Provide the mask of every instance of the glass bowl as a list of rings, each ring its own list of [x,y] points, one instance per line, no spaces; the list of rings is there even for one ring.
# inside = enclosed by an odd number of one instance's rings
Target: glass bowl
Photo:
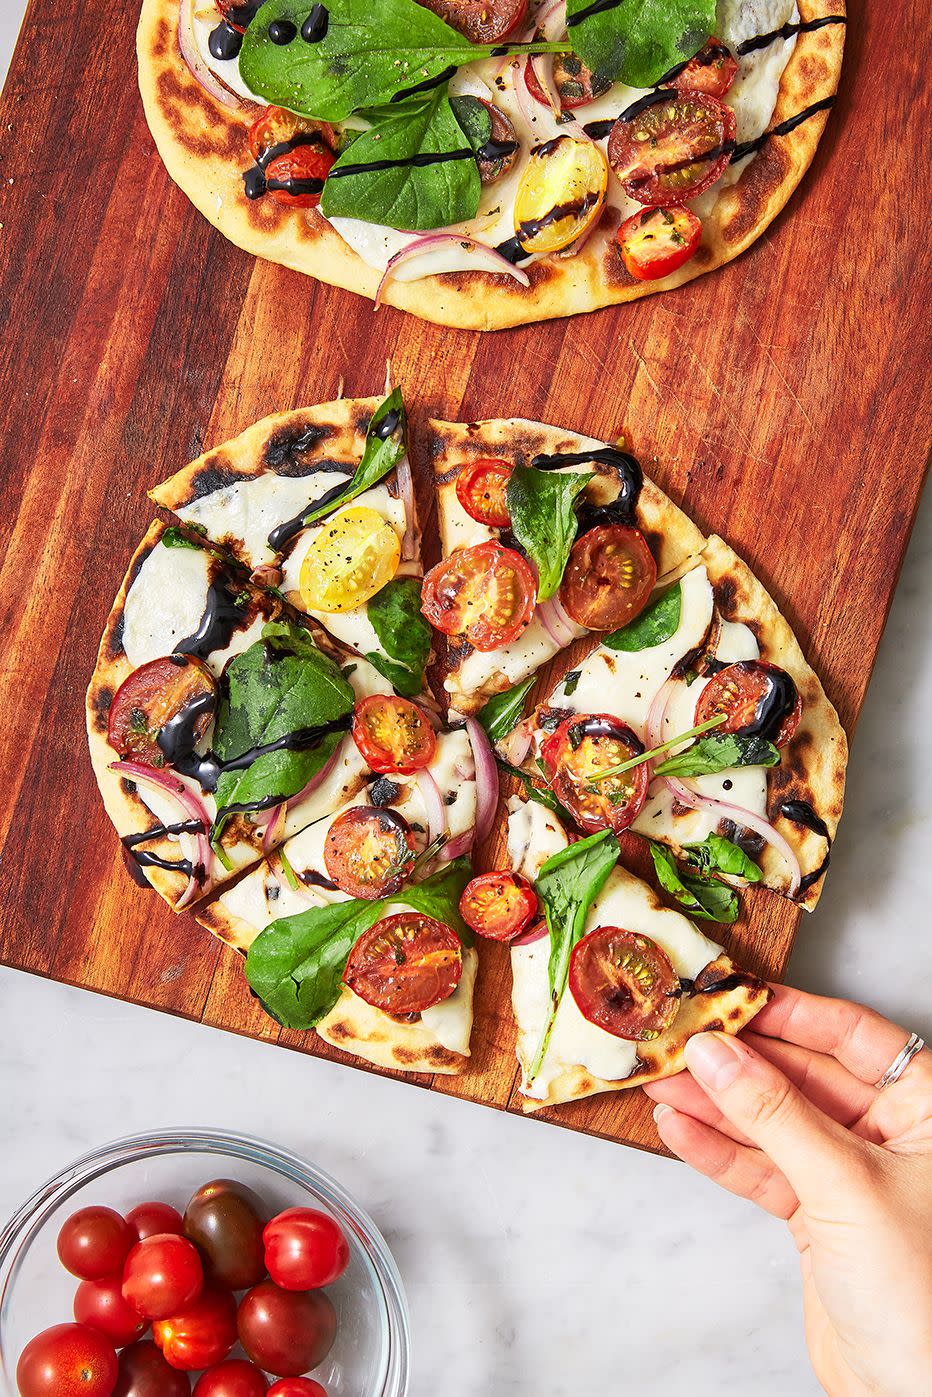
[[[257,1139],[224,1132],[179,1129],[131,1136],[85,1155],[49,1181],[22,1206],[0,1233],[0,1371],[10,1397],[16,1397],[15,1373],[19,1355],[30,1339],[47,1326],[71,1320],[76,1281],[59,1263],[56,1250],[57,1233],[68,1214],[90,1204],[104,1204],[124,1212],[140,1202],[157,1199],[183,1210],[194,1190],[211,1179],[229,1176],[256,1190],[275,1212],[291,1206],[312,1206],[332,1215],[340,1223],[350,1246],[350,1263],[344,1275],[328,1291],[337,1311],[338,1327],[334,1348],[313,1375],[325,1386],[329,1397],[404,1397],[409,1385],[409,1334],[406,1304],[400,1276],[385,1241],[369,1217],[330,1176],[295,1155]]]

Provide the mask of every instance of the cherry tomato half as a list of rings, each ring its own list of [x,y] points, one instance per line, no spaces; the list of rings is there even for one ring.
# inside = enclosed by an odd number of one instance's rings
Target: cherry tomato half
[[[402,912],[382,919],[360,937],[350,954],[344,974],[344,983],[370,1005],[396,1015],[418,1013],[450,997],[458,985],[462,970],[462,954],[459,940],[450,927],[420,913]]]
[[[631,276],[644,281],[659,279],[670,274],[691,259],[700,243],[702,230],[701,220],[687,207],[644,209],[625,220],[618,229],[617,238],[625,266]]]
[[[582,535],[573,545],[561,583],[560,599],[569,616],[579,624],[593,630],[613,630],[628,623],[644,609],[656,582],[657,568],[646,540],[640,530],[613,524],[595,526]]]
[[[194,1389],[194,1397],[266,1397],[267,1387],[264,1375],[250,1362],[240,1359],[230,1359],[209,1369],[199,1378]]]
[[[595,780],[598,774],[643,752],[643,746],[631,729],[609,714],[570,716],[548,737],[542,748],[542,761],[552,774],[551,785],[553,792],[583,830],[593,832],[607,828],[620,832],[628,828],[638,816],[646,800],[649,781],[647,763],[642,763],[619,775]]]
[[[356,898],[377,899],[397,892],[411,872],[416,852],[414,835],[404,818],[392,809],[358,805],[346,811],[333,822],[325,838],[324,859],[328,874],[341,890]]]
[[[150,1340],[142,1340],[123,1350],[119,1356],[119,1373],[112,1397],[190,1397],[190,1383],[186,1375],[170,1366],[156,1345]]]
[[[786,744],[795,732],[801,717],[802,703],[794,681],[784,670],[765,661],[747,660],[732,664],[715,674],[702,691],[697,702],[695,721],[697,725],[721,714],[726,714],[726,720],[717,731],[744,736],[760,736],[780,747]]]
[[[304,1377],[293,1377],[277,1380],[268,1390],[267,1397],[327,1397],[326,1391],[322,1385],[314,1380]]]
[[[384,517],[371,507],[354,505],[340,511],[321,525],[302,562],[299,578],[299,589],[304,606],[312,612],[341,613],[358,609],[395,577],[400,559],[401,541],[397,532]]]
[[[65,1269],[81,1279],[90,1280],[102,1279],[119,1272],[135,1241],[134,1233],[123,1217],[112,1209],[101,1206],[88,1206],[71,1215],[61,1227],[57,1241],[58,1257]]]
[[[522,932],[537,912],[538,898],[533,888],[521,875],[508,871],[494,871],[479,875],[468,883],[460,899],[459,910],[466,924],[479,935],[499,941],[510,941]]]
[[[434,730],[423,711],[413,702],[397,696],[378,694],[363,699],[355,708],[352,729],[353,738],[359,751],[372,770],[379,773],[410,774],[429,765],[435,754],[436,738]]]
[[[608,181],[608,166],[600,148],[591,140],[580,140],[563,135],[533,147],[527,160],[515,198],[513,213],[515,234],[522,248],[529,253],[551,253],[562,249],[583,235],[600,216]]]
[[[332,1284],[343,1274],[349,1263],[349,1247],[339,1224],[327,1214],[315,1209],[296,1207],[286,1210],[270,1221],[264,1231],[265,1263],[272,1281],[285,1290],[313,1290]]]
[[[232,1291],[208,1287],[194,1300],[169,1317],[158,1320],[153,1324],[153,1338],[172,1367],[185,1371],[193,1371],[213,1366],[226,1358],[237,1339],[237,1307]]]
[[[183,1231],[183,1220],[181,1214],[170,1205],[155,1200],[137,1205],[126,1214],[126,1221],[132,1228],[138,1240],[157,1234],[175,1233],[180,1235]]]
[[[493,458],[481,458],[463,467],[456,479],[455,490],[459,503],[470,517],[486,526],[503,528],[511,524],[506,495],[507,487],[514,467],[504,460]]]
[[[664,950],[648,937],[614,926],[602,926],[584,936],[572,952],[569,973],[570,991],[584,1017],[614,1036],[635,1041],[648,1041],[657,1037],[671,1024],[679,1009],[679,980]]]
[[[203,1267],[197,1248],[187,1238],[173,1234],[155,1234],[137,1243],[130,1252],[124,1267],[122,1287],[123,1296],[144,1317],[150,1319],[164,1319],[174,1314],[196,1299],[203,1287]]]
[[[292,149],[272,158],[265,167],[266,190],[279,203],[289,207],[311,208],[319,204],[326,180],[336,158],[330,150],[314,142],[307,144],[299,144]]]
[[[677,91],[670,94],[669,100],[658,101],[627,120],[617,120],[608,139],[608,159],[626,193],[641,204],[652,206],[675,206],[696,197],[717,180],[728,165],[735,138],[736,120],[734,111],[714,97],[701,92]]]
[[[108,721],[108,743],[120,755],[157,767],[165,766],[165,758],[157,744],[158,733],[172,718],[193,705],[196,716],[192,729],[195,742],[204,737],[213,719],[216,705],[216,682],[207,667],[198,659],[178,656],[155,659],[134,670],[119,688],[111,704]]]
[[[28,1343],[20,1356],[16,1374],[18,1390],[22,1397],[111,1397],[117,1378],[119,1363],[113,1346],[102,1334],[84,1324],[59,1324],[42,1332]]]
[[[218,1286],[236,1290],[245,1289],[257,1283],[265,1274],[262,1241],[262,1229],[266,1214],[262,1201],[252,1190],[232,1180],[219,1178],[204,1185],[192,1196],[184,1212],[184,1234],[198,1247],[208,1280]]]
[[[297,115],[281,107],[272,105],[267,107],[251,125],[248,135],[249,148],[254,160],[263,167],[267,164],[270,154],[278,147],[286,146],[299,137],[317,138],[318,144],[335,151],[338,145],[338,139],[334,129],[329,123]]]
[[[491,130],[487,142],[476,151],[476,158],[482,185],[491,184],[509,172],[515,163],[520,146],[514,125],[508,115],[492,102],[482,99],[462,96],[460,102],[479,101],[486,109],[491,119]]]
[[[147,1327],[147,1322],[122,1295],[122,1278],[120,1274],[99,1280],[84,1280],[78,1287],[74,1298],[73,1311],[75,1320],[90,1327],[108,1338],[115,1347],[122,1347],[132,1343],[143,1335]]]
[[[514,642],[527,626],[533,613],[536,596],[536,581],[533,570],[521,554],[493,540],[457,550],[429,571],[422,585],[422,613],[435,628],[448,635],[461,636],[478,651],[491,652]]]
[[[553,55],[552,71],[554,87],[562,110],[571,110],[585,105],[606,92],[611,86],[611,81],[595,74],[579,58],[574,52]],[[523,70],[525,84],[530,95],[542,105],[549,108],[550,102],[539,81],[532,64],[527,62]]]
[[[466,36],[472,43],[486,46],[498,42],[512,31],[524,19],[528,7],[527,0],[422,0],[423,4],[456,30]]]
[[[330,1299],[322,1291],[298,1292],[283,1290],[270,1281],[265,1281],[247,1293],[240,1304],[237,1323],[240,1342],[247,1354],[257,1366],[278,1376],[296,1377],[317,1366],[326,1356],[332,1346],[336,1331],[336,1315]]]
[[[738,71],[738,62],[726,45],[719,40],[711,38],[686,66],[663,86],[684,90],[699,91],[720,99],[730,90]]]

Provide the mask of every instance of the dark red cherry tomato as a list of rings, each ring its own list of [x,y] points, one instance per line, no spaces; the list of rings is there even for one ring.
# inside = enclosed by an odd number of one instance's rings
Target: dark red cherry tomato
[[[330,1285],[344,1273],[349,1262],[349,1246],[339,1224],[329,1215],[314,1209],[295,1207],[284,1211],[267,1224],[263,1234],[266,1267],[273,1282],[282,1288],[291,1291],[311,1290]]]
[[[701,220],[687,207],[644,209],[625,220],[618,229],[617,238],[625,266],[631,276],[644,281],[659,279],[667,276],[691,259],[700,243],[702,230]]]
[[[562,111],[582,107],[607,91],[611,86],[611,81],[595,74],[574,53],[554,54],[552,63],[553,85]],[[550,107],[550,102],[539,81],[532,64],[528,62],[524,66],[524,79],[528,92],[543,106]]]
[[[198,715],[192,729],[196,742],[205,735],[213,719],[216,699],[216,683],[211,673],[201,661],[192,657],[177,658],[164,657],[150,661],[134,670],[119,688],[111,704],[108,721],[108,743],[119,755],[157,767],[165,766],[165,759],[157,744],[158,733],[176,715],[194,703],[198,703]]]
[[[28,1343],[20,1356],[16,1373],[18,1390],[22,1397],[111,1397],[117,1379],[118,1363],[113,1345],[99,1332],[81,1324],[60,1324],[42,1332]]]
[[[171,1367],[155,1344],[149,1339],[138,1342],[123,1350],[119,1356],[119,1373],[112,1397],[190,1397],[191,1389],[187,1375]]]
[[[172,1367],[186,1371],[193,1371],[211,1367],[226,1358],[237,1339],[236,1319],[237,1307],[232,1291],[207,1287],[198,1297],[169,1317],[156,1321],[153,1326],[153,1338]]]
[[[127,1257],[123,1274],[122,1292],[124,1297],[144,1317],[150,1319],[164,1319],[179,1311],[198,1297],[203,1287],[203,1266],[197,1249],[187,1238],[173,1234],[155,1234],[137,1243]]]
[[[507,503],[507,487],[514,467],[504,460],[493,458],[481,458],[463,467],[456,479],[455,492],[461,506],[471,518],[487,526],[504,528],[510,524],[510,514]]]
[[[324,185],[336,158],[330,150],[315,143],[298,145],[293,149],[271,159],[265,167],[266,189],[276,201],[286,206],[307,208],[319,205]]]
[[[686,66],[663,86],[703,92],[720,99],[729,91],[737,75],[739,65],[737,60],[725,44],[712,37]]]
[[[628,828],[637,817],[645,803],[649,783],[647,763],[642,763],[621,774],[599,779],[602,772],[621,764],[644,751],[633,731],[610,714],[574,715],[565,719],[542,745],[542,760],[550,773],[553,793],[569,812],[581,829],[591,833],[608,827],[620,832]]]
[[[265,1397],[268,1388],[264,1375],[250,1362],[240,1359],[230,1359],[207,1370],[198,1380],[194,1389],[194,1397]]]
[[[304,1377],[279,1378],[268,1390],[267,1397],[327,1397],[326,1391],[322,1385],[314,1380]]]
[[[638,529],[614,524],[594,526],[573,544],[560,587],[560,600],[572,620],[592,630],[610,631],[627,624],[642,611],[656,582],[657,568],[644,535]]]
[[[494,103],[480,98],[460,97],[459,102],[479,101],[491,118],[491,130],[488,140],[475,152],[481,183],[485,185],[491,184],[508,173],[515,163],[520,147],[515,128],[510,118]]]
[[[277,1376],[298,1376],[317,1366],[330,1351],[336,1332],[336,1315],[330,1299],[321,1291],[295,1292],[282,1289],[270,1281],[265,1281],[247,1293],[240,1304],[237,1323],[240,1342],[249,1357],[258,1367]]]
[[[154,1235],[175,1233],[180,1235],[183,1231],[183,1220],[181,1214],[169,1204],[156,1201],[151,1201],[137,1205],[126,1214],[126,1221],[133,1229],[138,1240]]]
[[[350,954],[344,974],[344,983],[368,1003],[394,1015],[418,1013],[450,997],[459,983],[462,970],[462,954],[459,940],[451,928],[428,916],[413,911],[399,913],[382,919],[360,937]]]
[[[184,1232],[197,1247],[202,1257],[206,1278],[218,1286],[236,1290],[245,1289],[257,1283],[265,1274],[262,1241],[262,1229],[266,1213],[262,1200],[252,1190],[232,1180],[218,1179],[203,1185],[188,1202],[184,1217]]]
[[[501,941],[510,941],[521,933],[538,911],[538,899],[534,890],[522,876],[509,871],[494,871],[482,874],[471,880],[464,890],[459,903],[460,912],[467,925],[479,935]]]
[[[431,625],[447,635],[460,636],[479,651],[490,652],[513,643],[527,627],[534,609],[537,588],[534,572],[521,554],[493,540],[457,550],[429,571],[422,584],[422,612]]]
[[[147,1322],[122,1295],[122,1274],[94,1281],[86,1280],[79,1285],[75,1295],[73,1310],[75,1320],[92,1328],[105,1336],[117,1347],[128,1345],[141,1337],[148,1326]]]
[[[58,1256],[65,1269],[79,1278],[89,1280],[101,1279],[119,1272],[136,1239],[133,1231],[122,1216],[112,1209],[101,1206],[88,1206],[71,1215],[61,1227],[57,1242]]]
[[[376,694],[365,698],[356,705],[353,720],[352,735],[358,749],[372,770],[379,773],[410,774],[429,765],[436,751],[436,738],[434,730],[422,709],[409,700],[392,695]]]
[[[746,660],[731,664],[714,675],[702,691],[696,704],[696,726],[723,713],[727,718],[718,731],[744,736],[760,736],[780,747],[786,744],[795,732],[801,718],[802,704],[795,682],[783,669],[761,660]]]
[[[415,836],[404,818],[391,808],[357,806],[346,811],[333,822],[325,838],[324,861],[328,874],[339,888],[354,898],[375,899],[391,895],[399,890],[413,868],[416,852]]]
[[[614,926],[601,926],[584,937],[572,951],[569,974],[569,987],[583,1017],[615,1036],[634,1041],[649,1041],[658,1037],[673,1021],[679,1009],[679,979],[663,949],[648,937]]]
[[[278,147],[287,145],[299,138],[306,138],[331,151],[337,150],[338,140],[334,128],[328,123],[298,115],[278,106],[268,106],[253,123],[248,134],[249,147],[253,158],[260,166],[266,167],[270,153]]]
[[[735,138],[736,120],[734,111],[714,97],[701,92],[671,90],[669,100],[659,100],[625,121],[619,117],[612,129],[607,148],[609,162],[628,196],[645,205],[671,207],[695,198],[719,178],[729,163]]]
[[[455,29],[466,36],[472,43],[486,46],[497,43],[516,28],[527,14],[528,0],[422,0],[423,4]]]

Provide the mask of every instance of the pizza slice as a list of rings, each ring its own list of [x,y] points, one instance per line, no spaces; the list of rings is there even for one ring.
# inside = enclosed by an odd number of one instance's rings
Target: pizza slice
[[[430,631],[420,614],[420,538],[412,478],[404,441],[405,412],[398,388],[384,398],[344,399],[267,418],[191,463],[149,494],[154,501],[227,552],[248,570],[257,585],[278,590],[292,606],[321,623],[331,635],[370,660],[402,694],[420,694],[430,650]]]
[[[818,901],[843,803],[847,743],[838,716],[775,602],[737,555],[716,536],[631,624],[608,636],[557,683],[545,701],[498,746],[586,831],[629,829],[649,839],[661,884],[692,909],[704,874],[733,883],[759,882],[811,910]],[[686,861],[687,879],[681,878],[670,850]]]
[[[623,448],[531,421],[508,419],[466,423],[429,422],[427,449],[434,468],[442,558],[424,579],[423,613],[446,638],[443,684],[452,706],[463,714],[475,712],[494,696],[527,679],[573,641],[593,631],[610,632],[627,623],[646,606],[657,584],[703,548],[705,538],[684,513],[644,474],[638,461]]]

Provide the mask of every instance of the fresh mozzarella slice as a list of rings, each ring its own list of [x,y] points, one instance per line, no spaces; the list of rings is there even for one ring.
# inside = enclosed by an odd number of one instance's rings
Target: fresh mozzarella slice
[[[450,693],[467,695],[483,691],[494,677],[500,674],[505,676],[507,684],[497,686],[503,688],[525,679],[558,653],[561,648],[545,628],[539,617],[539,607],[521,636],[511,644],[490,652],[470,651],[459,667],[446,678],[444,687]],[[585,628],[574,626],[574,638],[586,634]]]
[[[123,648],[130,663],[134,668],[171,653],[183,639],[196,633],[205,611],[210,583],[211,559],[206,552],[188,547],[170,548],[159,542],[151,550],[139,569],[125,599],[122,633]]]
[[[468,1057],[472,1025],[474,989],[478,966],[478,954],[474,948],[464,948],[462,954],[462,970],[460,980],[454,993],[447,999],[423,1011],[421,1015],[421,1021],[427,1031],[433,1034],[439,1043],[449,1050]]]

